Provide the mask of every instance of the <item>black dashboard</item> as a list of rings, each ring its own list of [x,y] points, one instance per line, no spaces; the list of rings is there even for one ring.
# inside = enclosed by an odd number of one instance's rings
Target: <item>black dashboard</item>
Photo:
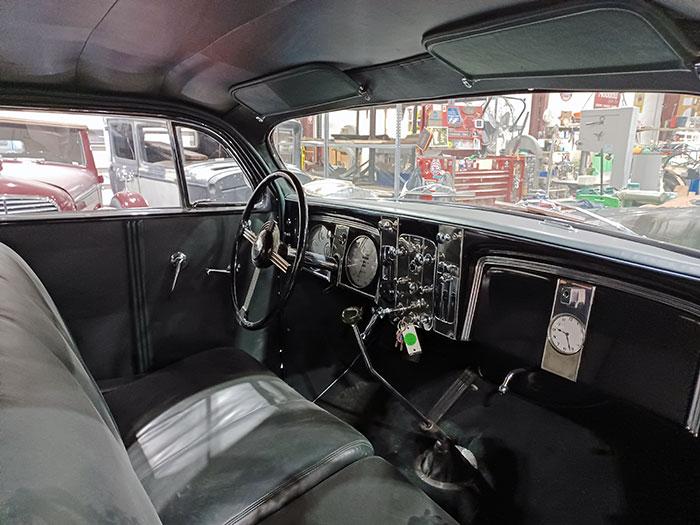
[[[310,215],[308,250],[335,265],[305,268],[333,286],[342,287],[359,294],[376,307],[385,309],[392,324],[409,322],[420,330],[438,333],[469,351],[477,347],[523,367],[540,369],[642,407],[697,434],[700,429],[700,306],[690,295],[677,292],[688,289],[688,282],[677,276],[636,268],[601,257],[576,252],[466,226],[365,211],[350,214],[328,207]],[[294,224],[294,217],[287,217],[287,224]]]

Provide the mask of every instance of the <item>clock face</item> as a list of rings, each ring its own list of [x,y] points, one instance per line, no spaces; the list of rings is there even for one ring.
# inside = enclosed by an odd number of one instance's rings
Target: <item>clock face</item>
[[[569,314],[560,314],[553,318],[550,324],[548,332],[548,338],[550,343],[554,348],[558,352],[565,355],[573,355],[579,352],[583,347],[585,336],[585,328],[578,318]]]

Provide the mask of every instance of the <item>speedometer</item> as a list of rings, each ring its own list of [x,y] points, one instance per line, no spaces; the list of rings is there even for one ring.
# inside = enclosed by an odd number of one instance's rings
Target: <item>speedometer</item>
[[[318,225],[313,227],[309,234],[307,249],[311,252],[325,256],[329,258],[332,256],[332,235],[330,230],[324,225]]]
[[[369,237],[365,235],[360,235],[354,239],[348,248],[345,263],[346,274],[350,283],[357,288],[362,289],[370,285],[374,279],[376,275],[378,267],[378,253],[374,241]]]

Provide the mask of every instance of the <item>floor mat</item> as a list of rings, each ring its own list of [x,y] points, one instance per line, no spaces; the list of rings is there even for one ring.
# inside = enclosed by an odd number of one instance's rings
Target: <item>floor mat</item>
[[[698,493],[693,491],[700,483],[696,470],[678,462],[678,455],[684,453],[691,462],[699,459],[697,442],[635,412],[628,413],[614,405],[560,409],[540,406],[515,392],[499,397],[496,385],[480,379],[476,382],[479,391],[467,391],[447,413],[440,426],[461,444],[469,446],[479,461],[485,476],[495,481],[495,498],[485,504],[472,493],[438,490],[423,483],[413,471],[415,457],[432,444],[418,429],[416,420],[376,383],[352,371],[321,400],[321,405],[355,426],[369,438],[378,454],[391,462],[462,523],[582,523],[700,523]],[[395,384],[402,383],[400,390],[426,413],[461,372],[456,370],[441,374],[431,381],[411,382],[404,375],[396,378]],[[673,439],[681,450],[653,449],[653,443],[660,439]]]

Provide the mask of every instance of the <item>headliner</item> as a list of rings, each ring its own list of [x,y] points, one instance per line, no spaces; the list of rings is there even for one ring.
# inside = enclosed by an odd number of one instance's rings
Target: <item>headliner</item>
[[[544,5],[520,0],[442,0],[433,3],[413,0],[362,0],[333,2],[318,0],[64,0],[59,3],[47,0],[19,1],[0,4],[0,87],[23,86],[58,89],[82,93],[128,94],[151,99],[185,102],[224,114],[236,105],[229,93],[230,86],[306,63],[321,62],[332,64],[358,78],[376,77],[376,101],[437,97],[444,89],[430,90],[428,83],[438,80],[458,84],[459,75],[426,54],[420,39],[429,30],[463,19],[487,19],[491,13],[526,13],[534,6]],[[655,3],[677,22],[689,39],[700,45],[700,4],[694,0],[659,0]],[[403,87],[402,74],[420,89]],[[393,70],[384,84],[380,77]],[[390,67],[372,67],[390,63]]]

